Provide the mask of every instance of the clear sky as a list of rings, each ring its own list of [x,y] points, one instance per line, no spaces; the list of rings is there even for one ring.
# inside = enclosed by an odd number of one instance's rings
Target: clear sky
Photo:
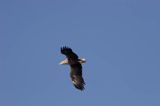
[[[0,106],[160,106],[160,0],[1,0],[0,3],[0,80]],[[80,57],[84,57],[87,59],[87,63],[83,65],[83,74],[86,82],[85,91],[79,91],[72,86],[69,76],[69,66],[62,66],[58,63],[66,57],[60,54],[60,47],[66,45],[72,48]]]

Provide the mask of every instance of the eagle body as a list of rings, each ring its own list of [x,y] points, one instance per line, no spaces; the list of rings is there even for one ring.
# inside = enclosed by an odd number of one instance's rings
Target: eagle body
[[[59,64],[66,64],[70,65],[70,69],[71,69],[70,73],[70,77],[72,81],[72,82],[75,87],[76,88],[80,90],[84,90],[84,86],[85,84],[84,80],[82,76],[82,66],[81,64],[86,62],[85,59],[79,59],[77,55],[72,51],[73,50],[67,47],[62,47],[61,49],[61,53],[65,55],[67,58],[68,59],[66,59]]]

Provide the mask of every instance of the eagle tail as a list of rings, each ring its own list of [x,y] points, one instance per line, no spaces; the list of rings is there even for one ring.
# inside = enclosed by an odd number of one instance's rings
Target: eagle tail
[[[82,91],[83,89],[84,91],[84,87],[85,83],[83,78],[81,77],[83,76],[75,76],[72,80],[73,85],[78,89]]]

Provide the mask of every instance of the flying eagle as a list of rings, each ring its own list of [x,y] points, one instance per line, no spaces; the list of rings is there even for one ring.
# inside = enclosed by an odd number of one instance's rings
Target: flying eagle
[[[75,87],[76,88],[80,90],[84,90],[84,86],[85,84],[84,80],[82,76],[82,66],[81,64],[86,62],[86,61],[83,57],[82,59],[78,58],[77,54],[74,53],[71,48],[64,46],[66,47],[61,47],[61,53],[67,57],[68,58],[59,63],[62,65],[63,63],[63,65],[66,64],[70,65],[71,70],[70,73],[70,77],[72,81],[72,82]]]

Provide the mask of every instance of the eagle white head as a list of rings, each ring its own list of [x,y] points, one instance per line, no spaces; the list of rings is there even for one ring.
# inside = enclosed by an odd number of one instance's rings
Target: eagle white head
[[[62,61],[58,64],[63,65],[68,65],[68,59],[66,59]],[[86,59],[85,58],[81,58],[77,61],[81,64],[86,63]]]

